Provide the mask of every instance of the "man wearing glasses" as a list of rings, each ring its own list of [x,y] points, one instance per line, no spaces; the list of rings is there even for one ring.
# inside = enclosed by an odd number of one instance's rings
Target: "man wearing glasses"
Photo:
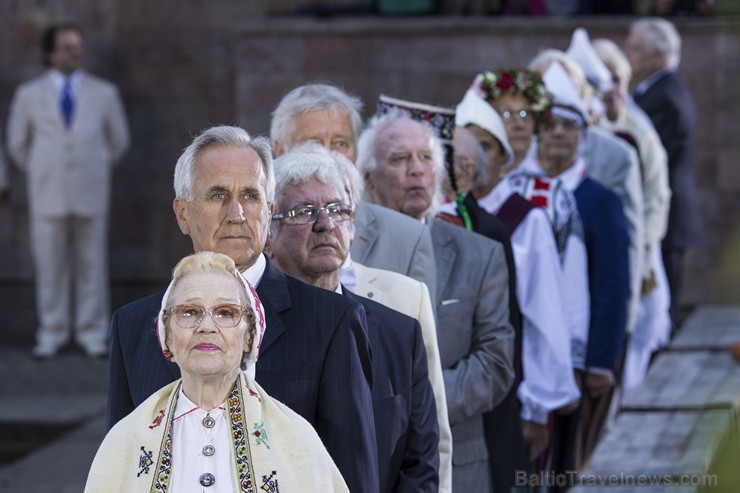
[[[350,246],[354,235],[355,217],[351,198],[360,195],[361,180],[352,163],[338,153],[329,151],[317,143],[306,143],[283,155],[275,161],[277,214],[272,217],[269,256],[281,270],[315,286],[341,294],[362,304],[367,315],[368,333],[372,351],[373,385],[373,401],[381,492],[438,492],[438,470],[440,461],[438,450],[439,435],[434,394],[428,377],[427,360],[419,322],[376,302],[357,295],[340,282],[340,269],[348,259]]]
[[[563,447],[555,451],[554,470],[560,472],[579,469],[589,456],[603,432],[617,378],[627,319],[627,310],[630,293],[630,273],[628,255],[630,243],[625,215],[618,195],[588,176],[585,159],[578,156],[578,148],[587,128],[588,116],[568,75],[559,63],[552,63],[543,77],[548,89],[554,96],[552,110],[542,125],[538,138],[538,163],[546,174],[559,180],[565,188],[573,192],[583,226],[588,265],[589,315],[589,327],[584,371],[582,375],[582,398],[579,410],[571,415],[560,417],[556,420],[555,444]],[[575,447],[576,440],[580,441],[582,447]]]

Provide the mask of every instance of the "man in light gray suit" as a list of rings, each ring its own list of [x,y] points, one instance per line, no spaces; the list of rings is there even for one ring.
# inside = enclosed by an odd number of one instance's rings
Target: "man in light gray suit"
[[[430,225],[437,269],[437,289],[436,304],[438,340],[453,439],[453,491],[491,491],[491,481],[482,414],[492,409],[503,399],[513,382],[514,332],[509,322],[508,303],[508,273],[502,244],[434,218],[433,204],[438,194],[444,167],[443,151],[440,143],[426,126],[405,116],[391,114],[374,118],[359,140],[357,164],[366,184],[366,195],[368,200],[402,212]]]
[[[357,141],[362,123],[360,112],[362,105],[361,100],[332,85],[315,83],[295,88],[284,97],[272,114],[271,135],[276,155],[280,156],[302,142],[317,141],[325,147],[342,154],[354,163],[356,158]],[[367,203],[358,208],[355,223],[356,235],[351,247],[351,257],[353,261],[371,267],[388,270],[403,274],[425,283],[429,289],[431,300],[435,297],[436,272],[430,230],[422,224],[394,211],[378,205]],[[342,281],[346,283],[346,270],[342,270]]]
[[[39,326],[32,355],[41,358],[53,357],[70,337],[70,285],[74,286],[75,341],[93,358],[107,354],[108,301],[107,226],[112,165],[123,155],[130,142],[126,118],[118,92],[114,85],[83,71],[84,43],[81,31],[76,25],[64,24],[47,28],[42,40],[43,59],[49,71],[19,86],[12,100],[7,130],[7,143],[10,156],[27,175],[31,228],[32,251],[36,280],[36,299]]]

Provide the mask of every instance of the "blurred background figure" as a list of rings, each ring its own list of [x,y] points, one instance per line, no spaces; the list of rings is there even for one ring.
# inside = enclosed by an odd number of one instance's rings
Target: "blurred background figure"
[[[670,295],[660,248],[667,226],[671,192],[668,183],[667,157],[658,135],[649,119],[634,102],[629,94],[628,89],[631,78],[631,67],[626,57],[615,43],[606,39],[597,39],[592,43],[595,50],[610,72],[613,83],[613,88],[603,94],[605,112],[598,124],[634,143],[640,157],[644,204],[645,240],[640,304],[634,329],[628,344],[625,362],[623,386],[626,393],[636,387],[644,378],[652,353],[667,343],[670,335]]]
[[[688,248],[700,245],[703,241],[703,227],[695,180],[696,152],[696,116],[692,95],[687,85],[677,72],[681,57],[681,38],[672,23],[664,19],[646,18],[633,22],[626,43],[626,54],[632,67],[634,86],[634,100],[650,118],[667,153],[669,185],[672,192],[667,230],[662,242],[662,253],[671,296],[671,316],[675,324],[681,323],[680,308],[685,253]]]
[[[10,156],[27,175],[31,230],[31,242],[35,274],[38,329],[32,355],[38,358],[52,357],[68,342],[72,323],[76,341],[89,356],[98,357],[107,355],[107,332],[109,317],[107,237],[112,167],[129,147],[129,134],[126,117],[118,91],[114,85],[83,70],[85,49],[82,31],[74,24],[59,24],[45,29],[41,44],[43,60],[48,69],[45,73],[19,86],[12,100],[7,128],[7,143]]]
[[[0,204],[3,203],[8,193],[9,185],[8,179],[9,181],[8,173],[7,164],[2,146],[0,146]],[[0,137],[0,143],[2,140]]]

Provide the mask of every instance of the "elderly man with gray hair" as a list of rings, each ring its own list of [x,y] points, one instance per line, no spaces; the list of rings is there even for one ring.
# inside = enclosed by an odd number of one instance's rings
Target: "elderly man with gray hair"
[[[315,140],[327,148],[341,153],[354,163],[357,156],[357,142],[362,126],[360,99],[330,84],[312,83],[295,88],[284,97],[273,112],[270,132],[277,157],[303,142]],[[355,223],[357,234],[351,250],[353,260],[370,267],[394,271],[411,277],[426,284],[433,299],[436,291],[436,277],[432,243],[428,228],[396,212],[374,204],[366,204],[358,209]],[[344,282],[348,282],[347,273],[343,272]]]
[[[695,181],[696,149],[696,119],[693,99],[686,83],[677,73],[681,51],[681,39],[672,22],[659,18],[644,18],[632,23],[626,44],[626,54],[632,67],[635,86],[633,97],[638,106],[644,110],[652,122],[668,155],[669,186],[672,192],[667,230],[662,242],[663,259],[671,293],[671,313],[675,323],[677,316],[676,308],[680,302],[685,249],[701,244],[703,240],[703,228]]]
[[[349,259],[349,249],[354,235],[355,197],[361,193],[361,181],[353,164],[339,153],[327,150],[319,144],[310,142],[296,147],[275,161],[276,185],[276,210],[271,227],[269,256],[283,271],[315,286],[339,293],[360,303],[365,309],[373,359],[373,401],[381,492],[437,492],[439,487],[437,471],[440,463],[438,448],[439,436],[434,394],[428,378],[425,347],[419,322],[366,297],[359,296],[340,281],[340,269]],[[423,284],[409,280],[419,286]]]
[[[190,236],[195,252],[211,251],[227,255],[233,259],[237,268],[255,288],[263,303],[267,328],[261,344],[255,379],[269,394],[302,416],[314,427],[352,492],[378,493],[378,470],[371,388],[372,366],[364,309],[352,300],[306,284],[283,273],[263,254],[274,209],[275,185],[270,142],[264,137],[251,138],[241,127],[217,126],[206,130],[196,137],[179,158],[175,169],[173,210],[182,233]],[[179,368],[165,359],[157,341],[155,323],[164,293],[160,292],[125,305],[114,313],[110,333],[111,343],[108,394],[108,427],[112,426],[160,388],[180,377]]]
[[[366,185],[366,199],[404,213],[430,226],[437,269],[437,332],[444,376],[448,410],[453,438],[453,491],[490,491],[491,479],[482,415],[496,406],[506,395],[513,382],[514,333],[508,319],[508,277],[503,248],[501,244],[433,217],[445,171],[441,143],[428,127],[401,114],[389,114],[372,120],[360,138],[357,163]]]

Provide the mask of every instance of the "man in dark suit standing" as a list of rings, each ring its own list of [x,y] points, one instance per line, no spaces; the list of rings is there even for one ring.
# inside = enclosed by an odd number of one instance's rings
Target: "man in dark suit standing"
[[[695,137],[695,110],[691,94],[687,85],[679,76],[676,71],[680,62],[681,39],[671,21],[659,18],[644,18],[633,23],[627,40],[626,53],[633,70],[633,79],[637,84],[634,91],[634,100],[649,116],[668,155],[669,183],[672,193],[667,233],[662,242],[662,252],[671,295],[671,314],[675,322],[676,308],[680,301],[685,249],[701,243],[703,235],[702,221],[698,205],[695,181],[696,146]]]
[[[273,217],[268,251],[270,259],[284,271],[310,284],[341,294],[357,301],[365,308],[372,354],[373,382],[373,400],[381,492],[437,492],[439,487],[438,469],[440,461],[438,451],[439,432],[434,396],[428,376],[426,355],[419,321],[370,300],[356,295],[340,282],[340,267],[347,261],[354,232],[355,211],[350,197],[360,196],[361,180],[353,164],[339,153],[330,151],[315,142],[294,148],[275,161],[276,189],[276,209],[280,212]]]
[[[195,251],[213,251],[229,255],[246,277],[256,288],[265,308],[267,329],[263,339],[255,379],[274,397],[289,406],[314,426],[352,492],[378,492],[378,469],[371,395],[372,371],[364,311],[361,306],[347,298],[310,286],[280,272],[263,254],[273,210],[275,181],[272,171],[272,151],[268,139],[251,137],[241,128],[222,126],[206,130],[182,153],[175,170],[175,198],[173,208],[181,231],[191,237]],[[166,361],[159,350],[154,323],[163,292],[125,305],[114,314],[111,326],[110,367],[107,423],[112,426],[155,391],[180,376],[177,367]]]

